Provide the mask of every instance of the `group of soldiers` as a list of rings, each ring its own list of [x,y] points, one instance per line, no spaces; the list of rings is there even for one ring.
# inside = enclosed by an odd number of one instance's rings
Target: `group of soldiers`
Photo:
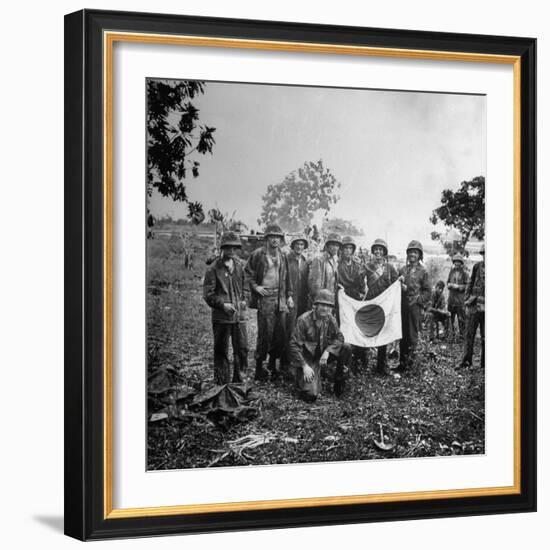
[[[247,369],[248,348],[247,319],[249,307],[257,310],[257,335],[254,378],[259,381],[284,377],[293,379],[300,397],[307,401],[313,401],[320,395],[323,378],[331,381],[335,396],[342,396],[351,368],[365,368],[368,350],[347,344],[339,327],[338,289],[357,300],[369,300],[378,296],[398,280],[402,288],[401,312],[402,337],[399,343],[399,366],[392,372],[405,372],[414,363],[419,334],[426,316],[433,335],[433,326],[438,332],[439,322],[452,327],[457,318],[460,335],[464,340],[464,352],[460,366],[471,366],[476,329],[480,328],[482,347],[481,362],[484,366],[484,334],[485,270],[484,261],[476,263],[469,278],[462,256],[455,256],[447,284],[449,295],[447,311],[443,295],[445,284],[439,280],[432,292],[427,271],[423,265],[423,247],[419,241],[411,241],[406,250],[407,262],[399,271],[388,261],[388,245],[380,237],[372,243],[370,261],[364,261],[356,256],[357,246],[352,237],[341,237],[334,233],[327,236],[322,253],[309,260],[305,254],[309,244],[306,236],[292,236],[289,252],[284,253],[285,236],[279,225],[271,224],[264,231],[264,246],[254,250],[245,263],[236,254],[241,247],[239,235],[228,231],[222,236],[219,255],[206,270],[203,286],[204,299],[211,308],[214,343],[214,377],[217,384],[242,383]],[[382,375],[387,374],[387,347],[379,346],[374,373]],[[233,369],[230,364],[228,349],[230,338],[233,350]]]

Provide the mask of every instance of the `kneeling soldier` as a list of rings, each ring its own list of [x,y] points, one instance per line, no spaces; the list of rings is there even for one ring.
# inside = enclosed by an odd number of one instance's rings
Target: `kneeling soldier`
[[[223,234],[221,241],[221,255],[214,260],[206,271],[203,284],[203,296],[206,302],[212,309],[212,322],[214,341],[214,379],[217,384],[238,383],[243,382],[243,375],[246,370],[248,349],[246,318],[247,314],[247,302],[249,298],[249,288],[246,280],[244,268],[239,259],[235,257],[235,251],[242,246],[239,238],[233,231]],[[228,345],[230,336],[232,343],[234,362],[232,377],[228,354]]]
[[[313,309],[299,317],[290,342],[290,351],[291,363],[296,372],[296,382],[301,398],[309,402],[315,401],[321,391],[321,378],[327,378],[333,382],[335,395],[339,397],[343,393],[348,372],[347,365],[351,356],[351,348],[349,344],[344,343],[344,338],[332,313],[334,306],[334,294],[327,290],[320,290],[315,300]]]

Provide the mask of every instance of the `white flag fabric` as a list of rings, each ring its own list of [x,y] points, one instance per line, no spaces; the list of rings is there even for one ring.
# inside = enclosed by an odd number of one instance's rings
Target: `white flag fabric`
[[[343,334],[346,343],[362,347],[376,347],[385,345],[402,338],[401,315],[401,283],[398,280],[373,300],[359,301],[347,296],[341,288],[338,294],[340,321],[340,329]]]

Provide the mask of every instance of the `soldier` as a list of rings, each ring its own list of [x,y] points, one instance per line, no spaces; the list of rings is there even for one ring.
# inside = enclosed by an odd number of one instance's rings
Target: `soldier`
[[[308,288],[310,299],[313,300],[318,294],[320,290],[325,289],[331,291],[336,297],[338,288],[338,252],[342,244],[340,237],[336,233],[328,234],[322,254],[313,259],[310,265],[308,277]]]
[[[430,341],[439,338],[439,324],[442,323],[445,333],[447,333],[448,319],[450,314],[446,309],[445,299],[443,291],[445,287],[445,283],[440,279],[436,284],[431,296],[430,303],[427,312],[427,318],[429,329]]]
[[[230,382],[239,383],[243,382],[243,376],[247,368],[248,343],[247,338],[247,304],[249,297],[249,289],[246,280],[244,268],[241,262],[235,255],[236,250],[241,248],[240,238],[234,232],[227,232],[222,236],[220,255],[211,264],[205,274],[203,285],[203,296],[206,302],[212,309],[212,322],[214,341],[214,379],[216,384],[226,384]],[[233,375],[231,372],[228,354],[229,337],[231,338],[233,353]]]
[[[265,246],[257,249],[251,254],[246,265],[246,272],[249,278],[251,293],[251,308],[257,308],[258,331],[255,357],[256,363],[255,380],[266,381],[271,371],[272,378],[277,378],[280,374],[276,366],[276,361],[284,352],[286,341],[287,314],[289,309],[294,307],[293,296],[293,289],[286,256],[279,250],[284,241],[284,235],[279,225],[274,224],[267,226],[264,234]],[[269,353],[269,370],[264,369],[263,364]]]
[[[307,311],[308,307],[308,298],[307,281],[309,266],[303,251],[308,248],[308,239],[304,236],[300,235],[292,238],[290,245],[291,250],[286,254],[290,278],[293,290],[293,307],[289,309],[287,321],[287,338],[291,337],[295,327],[297,318]]]
[[[386,242],[382,238],[377,238],[371,246],[371,252],[373,259],[367,263],[366,267],[367,285],[368,289],[366,299],[370,300],[378,296],[398,280],[398,275],[394,266],[389,263],[388,258],[388,247]],[[377,361],[375,373],[382,375],[386,373],[387,365],[387,346],[378,346]]]
[[[335,303],[333,294],[327,290],[320,290],[314,302],[313,309],[299,317],[290,344],[291,363],[296,373],[296,384],[301,398],[309,402],[315,401],[320,393],[322,378],[327,378],[334,383],[333,390],[337,397],[341,396],[344,390],[348,371],[347,366],[351,353],[351,347],[344,342],[344,338],[332,313]]]
[[[464,260],[461,254],[455,254],[452,259],[453,265],[449,273],[447,283],[447,287],[449,291],[448,300],[448,310],[450,314],[449,329],[453,336],[453,340],[463,339],[465,335],[465,320],[464,299],[466,287],[468,283],[468,273],[464,265]],[[455,327],[455,317],[458,324],[458,332],[459,338],[456,338]]]
[[[354,239],[350,236],[345,236],[342,240],[342,246],[340,250],[340,259],[338,263],[338,281],[339,287],[343,289],[345,294],[356,300],[362,300],[366,294],[365,279],[365,269],[355,254],[357,248]],[[366,369],[367,361],[367,349],[352,345],[353,367],[354,372],[358,371],[360,364]]]
[[[465,292],[465,301],[467,322],[464,354],[460,366],[463,367],[471,366],[473,355],[473,349],[476,331],[479,325],[481,340],[481,368],[484,368],[485,342],[484,326],[485,324],[485,248],[484,244],[479,252],[482,256],[482,261],[475,263],[472,270],[472,274]]]
[[[429,301],[431,292],[427,270],[421,264],[423,257],[423,247],[419,241],[412,240],[407,247],[407,262],[399,272],[399,279],[402,285],[402,299],[401,303],[402,325],[402,338],[400,342],[400,363],[397,371],[405,371],[413,362],[418,339],[418,334],[421,328],[422,314]]]

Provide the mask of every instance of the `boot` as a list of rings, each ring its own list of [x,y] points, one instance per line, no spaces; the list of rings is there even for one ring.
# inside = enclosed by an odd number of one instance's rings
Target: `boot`
[[[407,371],[410,365],[410,360],[408,356],[401,355],[399,362],[398,367],[395,368],[393,372],[398,373],[403,373]]]
[[[345,388],[345,380],[343,379],[339,379],[334,382],[334,385],[333,390],[336,397],[340,397],[343,395]]]
[[[346,383],[346,378],[348,377],[349,371],[348,367],[346,365],[342,365],[337,367],[337,371],[335,376],[333,390],[335,396],[340,398],[343,394],[345,389]]]
[[[269,360],[268,367],[268,372],[271,373],[271,379],[274,381],[278,380],[280,376],[280,371],[277,367],[276,358],[272,358],[271,355]]]
[[[256,360],[255,375],[254,377],[256,381],[264,382],[268,380],[269,376],[269,372],[263,367],[263,362],[260,360]]]
[[[377,361],[376,367],[374,371],[375,376],[376,375],[383,376],[387,374],[387,365],[385,361]]]

